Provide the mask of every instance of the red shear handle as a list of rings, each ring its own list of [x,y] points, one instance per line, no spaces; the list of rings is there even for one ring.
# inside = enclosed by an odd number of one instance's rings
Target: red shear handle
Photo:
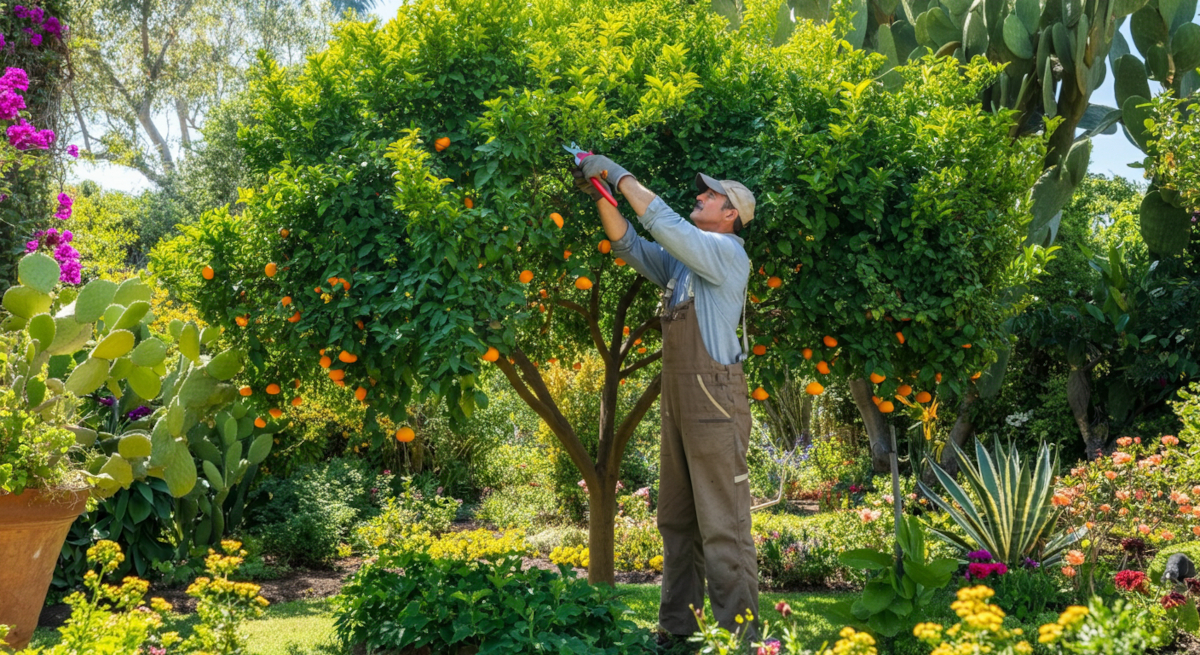
[[[597,178],[594,177],[589,179],[593,185],[612,206],[617,207],[617,202],[605,184]],[[586,153],[579,153],[577,161],[582,163],[582,159],[594,153],[588,152]]]

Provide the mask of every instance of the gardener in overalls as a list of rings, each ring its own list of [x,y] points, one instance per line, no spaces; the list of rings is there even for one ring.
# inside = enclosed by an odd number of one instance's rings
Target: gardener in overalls
[[[698,194],[688,222],[608,157],[594,155],[584,158],[575,173],[577,187],[598,201],[599,213],[614,254],[663,289],[660,483],[657,522],[664,544],[664,565],[659,622],[664,641],[687,637],[699,628],[690,607],[703,608],[705,580],[715,616],[721,627],[757,638],[758,608],[757,563],[752,537],[747,459],[751,420],[742,362],[749,352],[745,329],[745,297],[751,265],[738,232],[753,219],[755,196],[742,183],[697,175]],[[623,194],[655,241],[641,238],[615,207],[603,200],[588,179],[592,177],[604,179]],[[735,620],[749,610],[755,618],[749,625]],[[744,327],[740,344],[736,333],[740,315]]]

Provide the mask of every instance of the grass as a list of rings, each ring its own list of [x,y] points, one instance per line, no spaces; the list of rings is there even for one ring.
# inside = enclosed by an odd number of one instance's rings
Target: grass
[[[340,645],[333,631],[333,606],[330,599],[290,601],[269,606],[261,619],[246,622],[242,628],[248,639],[248,651],[256,655],[349,655],[350,650]],[[823,609],[843,599],[846,594],[833,592],[784,593],[764,592],[760,594],[760,611],[769,620],[777,615],[772,607],[781,600],[786,600],[796,614],[796,624],[804,627],[810,643],[819,644],[827,639],[832,643],[840,626],[834,626],[824,618]],[[652,584],[619,584],[618,588],[625,602],[634,611],[633,620],[641,628],[652,630],[657,622],[660,594],[660,586]],[[189,636],[197,616],[191,615],[173,615],[168,618],[168,630],[176,630],[184,637]],[[57,630],[39,628],[35,633],[31,647],[49,647],[58,641]]]

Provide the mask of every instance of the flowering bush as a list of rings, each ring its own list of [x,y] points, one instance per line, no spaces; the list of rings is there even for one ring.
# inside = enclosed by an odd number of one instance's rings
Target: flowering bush
[[[1076,587],[1094,594],[1097,572],[1103,575],[1127,568],[1131,562],[1139,562],[1146,549],[1172,544],[1183,534],[1200,535],[1200,508],[1192,498],[1200,499],[1200,487],[1193,478],[1183,472],[1200,452],[1196,446],[1184,448],[1177,436],[1167,435],[1153,441],[1121,436],[1113,453],[1079,465],[1058,481],[1052,501],[1054,505],[1063,509],[1062,520],[1074,528],[1085,527],[1089,537],[1080,542],[1081,549],[1069,551],[1061,570],[1062,574],[1072,579]],[[1119,561],[1111,562],[1099,559],[1102,552],[1118,553]]]
[[[447,497],[439,493],[427,494],[415,487],[411,477],[405,476],[403,490],[397,497],[388,498],[384,511],[355,530],[355,538],[358,544],[369,551],[376,551],[388,545],[405,539],[416,533],[440,534],[448,530],[457,513],[461,500]]]
[[[231,581],[228,577],[237,572],[246,554],[238,541],[226,540],[221,543],[222,554],[210,549],[205,562],[209,577],[199,577],[189,586],[187,593],[199,600],[196,611],[201,620],[183,646],[199,654],[226,655],[243,655],[246,651],[245,637],[239,630],[241,623],[248,618],[261,616],[269,601],[259,595],[260,586],[251,583]]]
[[[80,253],[70,244],[74,235],[70,230],[65,229],[60,233],[54,227],[35,232],[32,239],[26,243],[25,254],[43,250],[49,252],[60,265],[60,282],[68,284],[81,284],[81,274]]]
[[[1087,606],[1070,606],[1062,613],[1056,622],[1043,625],[1039,628],[1038,641],[1054,653],[1093,654],[1097,655],[1118,654],[1142,654],[1153,648],[1164,646],[1171,641],[1172,631],[1168,624],[1155,616],[1148,609],[1120,600],[1115,601],[1109,608],[1097,597],[1093,597]]]
[[[951,607],[962,621],[946,629],[935,623],[919,623],[912,632],[919,640],[933,647],[930,655],[955,655],[961,653],[993,653],[997,655],[1030,655],[1034,650],[1019,628],[1010,630],[1003,627],[1005,613],[1000,607],[989,602],[996,593],[984,584],[959,590]]]

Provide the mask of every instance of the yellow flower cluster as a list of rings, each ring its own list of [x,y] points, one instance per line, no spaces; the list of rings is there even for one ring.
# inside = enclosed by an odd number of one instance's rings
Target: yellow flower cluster
[[[987,602],[994,594],[993,590],[983,585],[959,590],[957,594],[957,600],[950,606],[967,627],[976,631],[988,631],[999,632],[1005,615],[1002,609]]]
[[[187,590],[187,594],[195,597],[208,596],[217,599],[227,599],[242,600],[255,603],[263,607],[268,606],[268,601],[259,595],[260,587],[254,583],[232,581],[222,577],[210,578],[201,576],[195,579]]]
[[[839,634],[842,638],[837,641],[832,649],[823,650],[820,655],[878,655],[875,646],[875,640],[868,634],[864,632],[858,632],[847,626],[842,629]]]
[[[655,571],[659,572],[663,572],[663,557],[660,555],[654,557],[650,559],[649,564],[650,568]]]
[[[933,646],[942,642],[943,626],[936,623],[918,623],[915,627],[913,632],[917,639]]]
[[[590,563],[589,551],[586,546],[560,546],[553,549],[550,555],[550,561],[555,564],[562,564],[575,567],[584,568],[588,568]]]
[[[1024,634],[1021,629],[1007,630],[1002,627],[1005,614],[999,607],[990,604],[988,600],[994,596],[994,591],[987,586],[980,585],[959,590],[951,607],[962,621],[947,629],[936,623],[920,623],[914,629],[914,635],[924,643],[935,647],[930,655],[974,655],[978,653],[1001,652],[1011,644],[1012,652],[1022,655],[1032,654],[1032,646],[1026,641],[1011,642]]]
[[[1039,628],[1039,642],[1045,644],[1054,643],[1062,637],[1065,631],[1077,629],[1088,614],[1088,608],[1081,606],[1070,606],[1063,612],[1055,623],[1045,624]]]
[[[110,540],[102,540],[97,542],[87,550],[86,555],[89,561],[93,561],[100,564],[105,573],[113,571],[123,562],[125,558],[118,544]]]
[[[427,554],[436,559],[466,561],[495,558],[510,554],[525,555],[530,552],[523,530],[512,530],[502,533],[494,533],[486,528],[477,530],[449,533],[435,539],[428,545]]]

